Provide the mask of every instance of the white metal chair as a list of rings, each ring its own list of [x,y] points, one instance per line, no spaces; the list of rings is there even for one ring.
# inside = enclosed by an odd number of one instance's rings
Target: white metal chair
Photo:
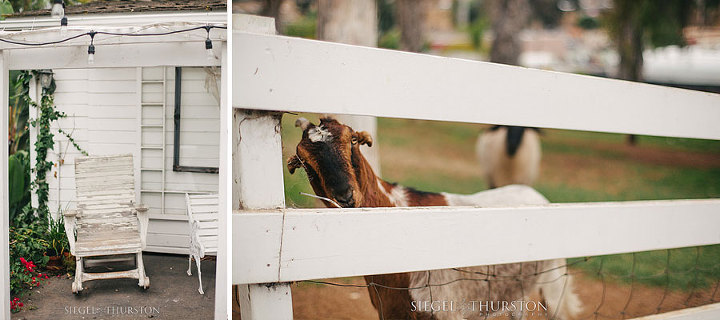
[[[119,278],[131,278],[140,280],[138,285],[146,289],[149,287],[149,279],[145,273],[142,255],[142,251],[145,247],[148,219],[145,207],[134,204],[135,198],[133,159],[132,155],[122,155],[84,157],[75,159],[75,177],[77,209],[64,212],[65,226],[71,252],[76,258],[77,263],[75,280],[72,284],[73,294],[83,290],[82,282],[92,280]],[[131,254],[135,256],[136,268],[131,270],[115,272],[93,273],[85,273],[83,264],[88,257],[114,256]]]
[[[200,285],[198,290],[200,294],[205,294],[202,288],[201,271],[201,260],[206,254],[217,255],[218,247],[218,222],[219,202],[217,194],[213,194],[191,195],[186,193],[186,199],[188,218],[191,232],[190,237],[189,267],[187,273],[190,277],[191,274],[192,259],[195,259],[198,272],[198,276]]]

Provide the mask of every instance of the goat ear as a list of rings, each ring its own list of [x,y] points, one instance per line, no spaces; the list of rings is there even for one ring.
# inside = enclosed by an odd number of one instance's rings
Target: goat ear
[[[372,147],[373,141],[373,140],[371,136],[368,132],[364,131],[359,131],[361,132],[355,132],[354,135],[356,139],[360,145],[367,145],[368,147]]]
[[[298,155],[294,155],[287,159],[287,166],[290,174],[294,174],[295,170],[298,168],[302,167],[302,163],[297,156]]]

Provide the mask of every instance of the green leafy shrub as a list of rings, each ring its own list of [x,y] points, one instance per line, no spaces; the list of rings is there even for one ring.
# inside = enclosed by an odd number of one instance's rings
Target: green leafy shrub
[[[383,48],[390,49],[394,49],[396,50],[400,48],[400,43],[401,33],[397,28],[393,28],[383,34],[378,40],[378,47]]]
[[[18,216],[22,213],[23,208],[30,203],[30,162],[29,157],[26,151],[19,151],[8,158],[9,178],[9,215],[10,221],[15,221]]]
[[[581,28],[586,30],[590,30],[599,28],[600,24],[598,20],[594,18],[587,16],[583,16],[579,18],[578,17],[577,25]]]
[[[468,27],[468,31],[473,47],[478,50],[483,49],[483,33],[490,28],[490,24],[489,19],[483,16],[474,20]]]
[[[10,267],[11,271],[10,278],[12,294],[16,295],[20,293],[25,289],[31,288],[38,284],[36,267],[44,267],[49,259],[45,253],[48,249],[48,242],[43,239],[44,233],[30,227],[14,227],[10,229],[9,235]],[[28,266],[32,263],[32,267]]]
[[[310,39],[316,39],[317,29],[317,19],[316,14],[311,13],[294,22],[284,26],[284,34],[288,36],[298,37]]]
[[[62,256],[66,252],[69,247],[69,242],[65,230],[64,220],[62,215],[57,219],[50,219],[49,228],[46,239],[48,243],[48,255],[53,256]]]

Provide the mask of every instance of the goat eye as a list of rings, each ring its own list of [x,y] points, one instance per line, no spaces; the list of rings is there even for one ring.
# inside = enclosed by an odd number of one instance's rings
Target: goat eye
[[[358,143],[358,141],[357,137],[353,136],[351,140],[351,143],[354,145]]]

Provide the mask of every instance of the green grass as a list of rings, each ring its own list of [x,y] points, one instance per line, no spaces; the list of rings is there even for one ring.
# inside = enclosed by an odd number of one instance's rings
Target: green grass
[[[574,263],[576,268],[595,278],[603,277],[608,280],[624,283],[630,283],[635,279],[636,283],[662,287],[667,286],[672,289],[686,290],[690,288],[706,288],[716,285],[720,277],[720,245],[652,251],[630,254],[624,254],[593,257],[586,261],[582,258],[574,259],[569,259],[569,263]]]
[[[648,136],[637,136],[638,145],[645,145],[672,150],[683,151],[690,151],[716,154],[720,153],[720,141],[699,139],[679,138]],[[574,140],[592,143],[593,142],[603,142],[621,144],[625,142],[627,135],[623,134],[567,130],[549,129],[544,131],[548,138],[561,141]]]
[[[625,144],[626,135],[591,132],[547,129],[543,131],[543,165],[541,175],[535,187],[552,202],[579,202],[703,198],[720,198],[720,162],[716,156],[710,166],[685,163],[680,165],[658,164],[628,156]],[[461,193],[466,194],[486,190],[486,184],[479,172],[475,158],[475,144],[478,134],[489,126],[473,124],[378,118],[378,144],[381,149],[383,178],[424,191]],[[675,289],[685,289],[693,286],[706,287],[720,282],[720,245],[701,247],[696,269],[696,248],[671,249],[669,285],[665,273],[668,250],[635,253],[635,278],[638,283]],[[638,147],[669,153],[690,152],[712,157],[720,153],[720,141],[639,136]],[[622,283],[631,283],[633,254],[621,254],[594,258],[577,264],[575,268],[595,277],[601,264],[605,279]],[[316,200],[299,194],[299,192],[313,193],[303,169],[290,176],[285,168],[286,199],[289,207],[316,207],[322,205]],[[298,116],[286,115],[283,119],[283,140],[285,158],[293,154],[301,131],[292,125]],[[317,116],[304,114],[303,116],[317,124]]]
[[[634,176],[628,178],[628,187],[621,189],[617,193],[601,192],[602,190],[584,188],[580,186],[561,183],[550,183],[539,181],[534,187],[552,202],[586,202],[647,200],[670,199],[691,199],[720,198],[720,168],[703,169],[689,168],[673,168],[665,166],[645,166],[629,164],[630,169],[635,171]]]

